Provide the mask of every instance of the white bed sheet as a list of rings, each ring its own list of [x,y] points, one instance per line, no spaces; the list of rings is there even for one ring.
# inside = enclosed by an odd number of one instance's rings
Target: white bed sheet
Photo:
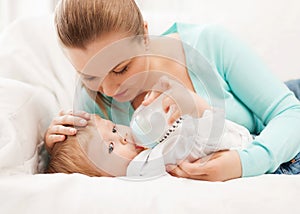
[[[245,178],[224,182],[208,182],[184,179],[167,176],[153,180],[137,182],[127,181],[116,178],[93,178],[77,174],[70,175],[60,174],[39,174],[31,175],[38,171],[38,148],[42,143],[42,137],[52,116],[61,108],[72,107],[72,101],[74,89],[74,70],[67,61],[56,43],[52,17],[43,17],[45,18],[22,20],[6,31],[0,38],[1,47],[0,52],[0,104],[1,132],[0,145],[0,172],[0,214],[49,213],[53,214],[58,213],[228,213],[232,214],[249,213],[298,213],[298,197],[300,190],[300,176],[266,175],[250,178]],[[36,128],[42,120],[39,133]],[[40,95],[44,99],[37,99]],[[33,102],[26,102],[29,98]]]
[[[298,201],[300,186],[300,176],[274,175],[265,175],[257,177],[240,179],[224,182],[208,182],[184,179],[166,176],[153,180],[137,182],[123,180],[118,178],[90,177],[78,174],[69,175],[61,174],[53,175],[32,175],[0,177],[0,205],[1,213],[20,213],[24,214],[29,213],[57,214],[62,213],[87,213],[91,214],[108,213],[175,213],[209,213],[248,214],[270,213],[274,214],[279,213],[298,213],[299,209]]]

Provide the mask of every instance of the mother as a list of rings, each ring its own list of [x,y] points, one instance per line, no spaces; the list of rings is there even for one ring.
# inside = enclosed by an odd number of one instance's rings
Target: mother
[[[163,34],[180,42],[173,45],[159,37],[152,47],[152,39],[148,36],[147,27],[138,8],[133,0],[96,0],[86,1],[62,0],[57,7],[55,20],[58,34],[66,54],[81,77],[88,94],[94,94],[98,107],[97,112],[102,116],[108,115],[111,120],[122,120],[121,115],[117,116],[107,113],[112,106],[117,106],[120,112],[126,108],[135,109],[140,105],[147,91],[142,90],[144,84],[150,85],[155,83],[155,79],[148,77],[151,72],[158,71],[168,74],[180,81],[184,86],[200,95],[209,101],[216,100],[223,102],[227,118],[244,126],[253,134],[258,135],[251,145],[246,149],[239,151],[224,151],[215,153],[205,165],[199,165],[200,160],[193,163],[184,162],[169,172],[175,176],[205,180],[222,181],[240,177],[253,176],[274,172],[281,164],[290,160],[300,152],[300,106],[299,102],[286,86],[273,76],[262,62],[243,44],[223,29],[215,26],[202,26],[183,24],[175,24]],[[85,126],[80,121],[89,117],[82,114],[68,114],[62,112],[59,117],[54,118],[45,136],[46,145],[51,149],[56,142],[63,141],[67,135],[76,135],[76,130],[65,125]],[[134,41],[138,44],[143,44],[146,52],[150,48],[159,47],[166,55],[170,54],[184,64],[166,57],[149,54],[126,55],[127,50],[133,50],[130,41]],[[86,67],[96,54],[97,59],[105,63],[99,64],[99,71],[87,72]],[[142,77],[142,81],[133,78],[135,87],[130,87],[129,80],[139,73]],[[199,59],[186,50],[188,45],[197,51]],[[85,111],[92,111],[87,108],[92,101],[87,97]],[[197,61],[207,66],[193,66]],[[138,35],[142,35],[142,41],[138,40]],[[203,93],[203,82],[207,94]],[[113,46],[120,41],[121,46]],[[106,54],[98,55],[99,51]],[[126,40],[129,36],[133,40]],[[207,75],[208,71],[214,75]]]

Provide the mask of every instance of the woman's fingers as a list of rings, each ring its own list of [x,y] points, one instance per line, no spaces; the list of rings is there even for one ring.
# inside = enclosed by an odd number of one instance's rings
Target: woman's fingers
[[[75,112],[71,109],[67,110],[62,110],[59,112],[59,116],[70,115],[76,116],[78,117],[82,117],[84,119],[89,120],[90,118],[90,114],[84,111],[77,111]]]
[[[77,129],[71,127],[67,127],[62,125],[56,125],[49,127],[48,131],[49,135],[55,134],[58,135],[75,135],[77,133]]]
[[[55,144],[56,143],[64,141],[66,138],[66,136],[64,135],[49,135],[44,138],[46,138],[45,141],[46,141],[45,145],[48,152],[51,153],[52,150]]]
[[[184,161],[179,165],[172,165],[167,166],[167,169],[168,173],[172,175],[172,176],[186,178],[200,180],[210,180],[209,176],[205,173],[205,169],[204,171],[199,168],[199,163],[196,164],[195,162],[193,163],[189,163],[188,161]]]
[[[180,109],[178,109],[178,107],[173,99],[169,97],[165,97],[162,103],[164,112],[168,114],[169,113],[168,123],[171,124],[173,124],[181,115]]]
[[[214,181],[224,181],[232,179],[241,177],[242,173],[242,169],[240,159],[237,151],[231,150],[227,150],[223,151],[220,151],[213,154],[209,157],[200,159],[194,162],[185,161],[181,162],[178,166],[170,171],[170,174],[174,176],[203,180]],[[168,166],[167,170],[170,168]]]
[[[52,122],[53,125],[63,125],[80,126],[86,126],[87,124],[87,120],[81,117],[70,115],[62,115],[64,116],[55,117]]]
[[[201,160],[203,159],[198,159],[197,161],[193,162],[192,163],[188,161],[184,161],[179,165],[181,169],[185,171],[188,174],[192,176],[198,176],[202,175],[202,176],[207,174],[206,170],[207,168],[201,166],[204,166],[207,161]]]
[[[46,148],[50,153],[55,143],[59,142],[63,142],[66,138],[66,136],[76,135],[77,131],[76,127],[83,127],[87,125],[89,118],[90,120],[90,116],[87,112],[81,111],[73,112],[73,110],[67,110],[65,111],[63,110],[59,112],[59,116],[55,117],[52,121],[46,133],[45,134],[45,142]]]
[[[181,114],[178,110],[174,110],[171,114],[168,119],[168,124],[170,125],[174,123],[181,115]]]
[[[142,105],[146,106],[153,102],[161,93],[162,92],[153,91],[151,91],[147,93],[142,103]]]
[[[90,119],[90,114],[84,111],[75,111],[77,112],[73,112],[72,115],[79,117],[83,117],[81,118],[88,120]]]
[[[185,178],[190,178],[189,174],[187,173],[183,170],[177,165],[167,165],[166,168],[167,172],[173,176]]]
[[[68,110],[62,110],[59,112],[59,116],[62,116],[68,114],[72,115],[73,111],[74,110],[70,109]]]
[[[71,127],[67,127],[62,125],[54,125],[49,127],[45,135],[45,142],[46,148],[50,153],[55,143],[62,142],[66,139],[66,136],[74,135],[77,133],[77,129]]]

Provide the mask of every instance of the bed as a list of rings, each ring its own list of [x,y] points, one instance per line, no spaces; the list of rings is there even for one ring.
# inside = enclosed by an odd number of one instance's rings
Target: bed
[[[300,176],[272,175],[265,175],[249,178],[242,178],[225,182],[208,182],[178,178],[166,175],[155,179],[135,182],[120,178],[89,177],[81,174],[44,174],[46,154],[43,149],[43,136],[52,118],[59,110],[72,108],[75,84],[74,70],[61,51],[57,43],[52,16],[24,19],[18,21],[1,33],[0,40],[0,117],[1,121],[0,132],[0,213],[6,214],[15,213],[112,213],[233,213],[296,213],[299,209],[297,204],[300,188]]]

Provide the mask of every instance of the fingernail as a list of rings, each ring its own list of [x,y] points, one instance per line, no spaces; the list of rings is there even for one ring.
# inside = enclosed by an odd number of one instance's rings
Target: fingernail
[[[81,119],[80,122],[80,124],[85,125],[87,124],[87,121],[83,119]]]
[[[90,114],[89,113],[85,113],[84,115],[85,117],[90,119]]]
[[[145,96],[143,101],[145,101],[149,96],[151,92],[148,92]]]
[[[167,172],[172,171],[173,167],[170,165],[166,165],[166,170]]]
[[[74,128],[70,128],[70,132],[72,133],[76,133],[77,130]]]

